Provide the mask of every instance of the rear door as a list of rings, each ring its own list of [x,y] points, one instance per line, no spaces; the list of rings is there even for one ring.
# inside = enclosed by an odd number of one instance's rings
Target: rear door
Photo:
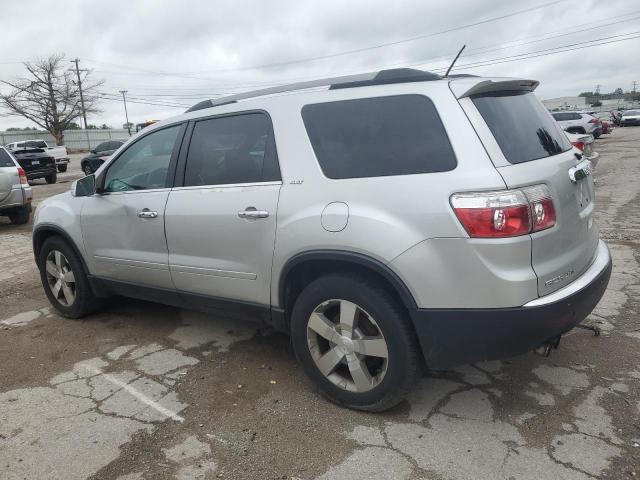
[[[552,228],[531,234],[532,242],[532,265],[538,277],[538,295],[546,295],[570,283],[587,269],[594,257],[598,241],[598,232],[593,223],[594,201],[594,186],[589,163],[572,147],[564,133],[531,91],[494,91],[471,96],[460,100],[475,126],[497,169],[510,189],[529,185],[544,184],[550,189],[556,212],[556,225]]]
[[[277,208],[281,182],[270,117],[262,111],[197,120],[193,125],[189,148],[179,166],[185,168],[181,186],[176,185],[169,195],[165,215],[165,225],[171,275],[176,288],[181,291],[265,305],[270,304],[270,280],[275,238]]]

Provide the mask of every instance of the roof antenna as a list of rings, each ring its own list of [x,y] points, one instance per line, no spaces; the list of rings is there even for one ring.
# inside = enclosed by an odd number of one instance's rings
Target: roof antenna
[[[463,45],[462,47],[447,70],[445,76],[444,74],[444,78],[448,77],[449,74],[454,65],[460,56],[463,50],[465,49],[466,45]]]

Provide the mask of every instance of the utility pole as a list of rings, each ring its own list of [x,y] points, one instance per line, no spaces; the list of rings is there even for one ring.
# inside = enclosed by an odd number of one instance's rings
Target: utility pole
[[[632,98],[632,102],[636,100],[636,93],[637,81],[633,81]]]
[[[80,72],[84,72],[89,70],[84,69],[80,69],[78,64],[80,60],[76,58],[70,62],[75,64],[75,71],[77,76],[77,80],[78,84],[81,103],[82,112],[84,123],[84,127],[86,130],[88,126],[86,116],[86,112],[84,102]],[[72,71],[74,70],[69,70]]]
[[[131,136],[131,131],[130,124],[128,118],[127,108],[126,101],[126,95],[127,91],[125,90],[121,90],[119,91],[122,95],[124,104],[125,113],[127,128],[129,136]]]

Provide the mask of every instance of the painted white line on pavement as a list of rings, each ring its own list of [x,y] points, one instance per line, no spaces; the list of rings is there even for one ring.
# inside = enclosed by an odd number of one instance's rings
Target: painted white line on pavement
[[[99,369],[91,365],[82,362],[81,366],[96,375],[102,375],[105,379],[129,393],[141,402],[152,408],[163,415],[179,422],[183,422],[184,418],[176,413],[166,408],[135,389],[130,385],[106,373],[104,373]]]

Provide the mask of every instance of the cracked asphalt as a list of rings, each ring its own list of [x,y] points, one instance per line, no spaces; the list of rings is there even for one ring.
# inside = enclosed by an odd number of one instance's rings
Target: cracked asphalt
[[[62,319],[50,308],[41,287],[31,252],[30,226],[16,227],[0,218],[0,478],[5,479],[317,479],[632,479],[640,474],[640,198],[640,128],[619,128],[610,136],[598,140],[596,221],[615,261],[607,294],[586,322],[601,327],[603,334],[599,338],[584,330],[573,330],[548,359],[529,354],[511,359],[466,366],[448,372],[432,372],[421,380],[406,402],[391,412],[376,415],[346,410],[323,400],[297,366],[286,337],[255,325],[134,300],[114,298],[104,310],[80,321]],[[80,176],[77,160],[57,185],[34,185],[36,201],[67,189],[71,180]]]

